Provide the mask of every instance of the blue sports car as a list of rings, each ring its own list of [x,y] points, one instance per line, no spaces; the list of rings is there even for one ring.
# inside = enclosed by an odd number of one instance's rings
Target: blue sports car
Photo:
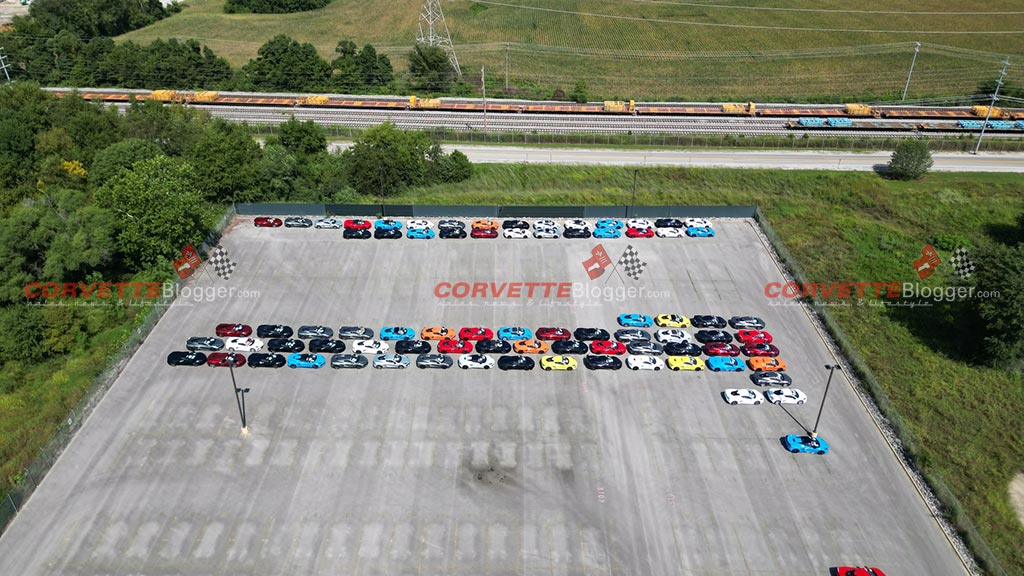
[[[594,230],[592,234],[594,238],[611,239],[621,238],[621,233],[618,229],[610,227],[606,228],[599,227]]]
[[[792,434],[788,434],[782,440],[786,449],[792,453],[811,453],[821,455],[829,453],[829,444],[821,437],[814,438]]]
[[[649,327],[653,325],[653,319],[649,316],[642,314],[622,314],[618,316],[617,320],[620,326],[627,327]]]
[[[692,237],[714,237],[716,232],[710,227],[691,227],[686,229],[686,235]]]
[[[397,326],[386,326],[381,329],[379,336],[381,340],[410,340],[416,338],[416,333],[412,328]]]
[[[706,367],[710,370],[716,372],[724,371],[729,372],[740,372],[744,371],[744,363],[737,358],[725,356],[711,356],[706,361]]]
[[[318,369],[325,365],[326,363],[325,357],[319,354],[305,353],[294,353],[289,355],[287,362],[288,368],[309,368]]]
[[[402,223],[399,221],[388,219],[379,219],[374,222],[374,229],[393,230],[400,230],[402,227]]]
[[[530,339],[534,336],[532,332],[529,328],[521,327],[501,327],[497,333],[497,338],[503,340],[525,340]]]
[[[432,229],[428,228],[416,228],[412,229],[409,229],[407,233],[407,237],[411,239],[432,239],[435,237],[435,233]]]
[[[595,226],[599,229],[604,228],[608,228],[621,229],[625,226],[622,221],[615,219],[601,219],[596,222]]]

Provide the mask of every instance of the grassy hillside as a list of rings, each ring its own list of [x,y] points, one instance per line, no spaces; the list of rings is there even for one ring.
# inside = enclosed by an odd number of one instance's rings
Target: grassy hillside
[[[821,2],[810,0],[758,2],[754,8],[725,0],[707,6],[697,2],[589,0],[459,0],[444,3],[448,24],[464,72],[476,82],[482,65],[487,67],[490,87],[495,93],[504,81],[505,45],[509,43],[511,84],[549,93],[556,88],[568,91],[578,79],[586,82],[593,96],[654,99],[746,99],[867,98],[899,94],[904,84],[915,41],[924,42],[909,95],[972,94],[980,83],[995,79],[1002,55],[1024,54],[1024,33],[1002,34],[998,32],[1024,30],[1024,11],[1017,0],[995,0],[981,4],[965,4],[948,0],[895,0],[878,6],[846,1]],[[280,32],[313,44],[328,58],[339,38],[377,45],[404,70],[404,56],[415,39],[420,2],[413,0],[378,0],[370,5],[352,0],[336,0],[322,10],[290,15],[224,15],[223,0],[195,0],[182,13],[122,37],[140,41],[173,37],[196,37],[237,66],[245,63],[267,39]],[[1011,68],[1009,82],[1024,86],[1024,67]]]

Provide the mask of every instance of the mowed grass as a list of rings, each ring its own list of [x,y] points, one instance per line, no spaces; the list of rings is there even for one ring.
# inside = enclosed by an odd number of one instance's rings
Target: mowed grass
[[[996,0],[979,5],[945,0],[898,0],[877,6],[847,1],[822,3],[811,0],[757,3],[755,10],[732,6],[695,6],[666,2],[581,0],[457,0],[443,5],[457,54],[467,77],[477,82],[481,66],[486,66],[492,95],[503,86],[506,42],[509,46],[510,84],[535,95],[550,95],[556,88],[568,92],[577,80],[585,81],[593,98],[778,100],[821,99],[867,99],[897,96],[902,90],[916,40],[924,43],[909,97],[974,93],[980,83],[995,80],[1002,54],[1024,54],[1024,34],[998,34],[1002,31],[1024,30],[1024,9],[1017,0]],[[379,0],[368,5],[354,0],[336,0],[322,10],[290,15],[223,14],[223,0],[197,1],[179,14],[121,38],[144,42],[159,38],[197,38],[238,67],[256,55],[259,45],[280,32],[313,45],[328,59],[341,38],[372,44],[391,57],[399,70],[405,70],[405,56],[415,40],[420,2],[412,0]],[[948,46],[992,54],[955,55],[929,45]],[[1024,66],[1010,67],[1009,82],[1024,85]],[[845,48],[901,44],[883,49]]]

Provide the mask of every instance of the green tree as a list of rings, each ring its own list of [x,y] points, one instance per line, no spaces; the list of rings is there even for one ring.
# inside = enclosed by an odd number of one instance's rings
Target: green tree
[[[204,127],[200,119],[202,113],[194,108],[182,106],[165,106],[156,100],[133,101],[124,116],[124,135],[129,138],[136,138],[155,143],[169,156],[179,156],[194,147],[196,142],[204,134]]]
[[[257,57],[243,67],[243,71],[248,80],[258,89],[290,91],[310,91],[326,86],[331,76],[331,66],[321,58],[312,44],[307,43],[301,44],[285,35],[277,35],[259,48]]]
[[[444,92],[448,91],[456,75],[444,50],[436,46],[425,46],[417,43],[409,55],[409,70],[413,80],[414,89],[427,90],[433,92]]]
[[[1013,246],[991,244],[970,252],[969,256],[976,265],[976,270],[971,279],[975,290],[999,295],[974,299],[977,313],[985,325],[983,343],[985,356],[994,365],[1019,371],[1024,370],[1024,333],[1020,330],[1024,323],[1024,243]]]
[[[159,146],[153,142],[135,138],[128,138],[102,149],[95,155],[88,177],[90,187],[96,188],[105,184],[122,170],[130,169],[136,162],[160,156],[163,152]]]
[[[214,119],[207,127],[187,153],[186,158],[193,167],[206,192],[207,199],[216,202],[231,202],[242,196],[250,194],[255,182],[254,167],[261,154],[259,144],[254,141],[245,125]]]
[[[585,82],[581,81],[577,81],[569,95],[569,99],[576,103],[582,104],[588,102],[588,88]]]
[[[355,43],[350,40],[340,40],[335,49],[336,57],[331,64],[333,70],[332,83],[335,89],[344,92],[354,92],[360,90],[363,84],[362,73],[356,60],[357,50]]]
[[[393,68],[389,59],[384,55],[378,55],[375,49],[372,45],[366,44],[355,57],[355,61],[357,69],[361,76],[362,85],[375,88],[383,87],[393,80]]]
[[[268,142],[277,142],[283,146],[292,153],[300,157],[310,156],[326,152],[327,148],[327,141],[323,129],[311,120],[300,122],[293,115],[289,120],[279,125],[279,135]]]
[[[890,175],[894,178],[902,180],[911,180],[920,178],[932,167],[933,163],[927,140],[923,139],[903,139],[897,145],[888,165]]]
[[[47,28],[55,31],[68,30],[83,38],[89,38],[97,36],[115,36],[150,24],[168,15],[159,0],[34,0],[30,5],[29,15]]]
[[[251,197],[244,200],[249,201],[260,200],[279,201],[289,201],[294,199],[295,185],[299,177],[299,163],[291,152],[286,147],[276,143],[268,143],[264,148],[262,157],[256,166],[258,192]]]
[[[437,182],[452,183],[466,180],[472,176],[472,165],[466,156],[461,151],[455,150],[448,154],[444,154],[440,146],[435,143],[431,147],[428,153],[429,173],[429,179],[431,183]]]
[[[431,147],[431,141],[423,132],[401,131],[390,121],[366,131],[343,155],[347,165],[348,180],[353,188],[361,194],[387,196],[392,195],[411,185],[419,184],[423,180],[428,168],[427,157]]]
[[[0,365],[5,365],[13,361],[35,362],[44,358],[46,352],[41,345],[42,341],[42,334],[43,314],[41,308],[22,303],[0,307],[0,322],[12,335],[17,333],[18,337],[0,339]]]

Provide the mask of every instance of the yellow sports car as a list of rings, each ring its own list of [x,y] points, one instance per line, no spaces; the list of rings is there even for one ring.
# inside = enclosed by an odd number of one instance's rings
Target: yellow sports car
[[[705,368],[705,364],[703,360],[697,357],[691,356],[670,356],[667,361],[667,365],[671,370],[678,371],[684,370],[691,371],[701,371]]]
[[[437,326],[430,327],[424,327],[421,332],[421,340],[439,340],[452,339],[456,338],[455,332],[447,327]]]
[[[673,327],[680,328],[689,327],[690,323],[687,317],[681,315],[671,314],[660,314],[655,319],[655,323],[661,327]]]
[[[513,351],[517,354],[546,354],[549,350],[549,344],[543,341],[532,339],[520,340],[513,343]]]
[[[571,371],[577,369],[577,361],[573,358],[568,356],[561,355],[557,356],[546,356],[542,357],[540,362],[542,370],[550,371],[555,370]]]

